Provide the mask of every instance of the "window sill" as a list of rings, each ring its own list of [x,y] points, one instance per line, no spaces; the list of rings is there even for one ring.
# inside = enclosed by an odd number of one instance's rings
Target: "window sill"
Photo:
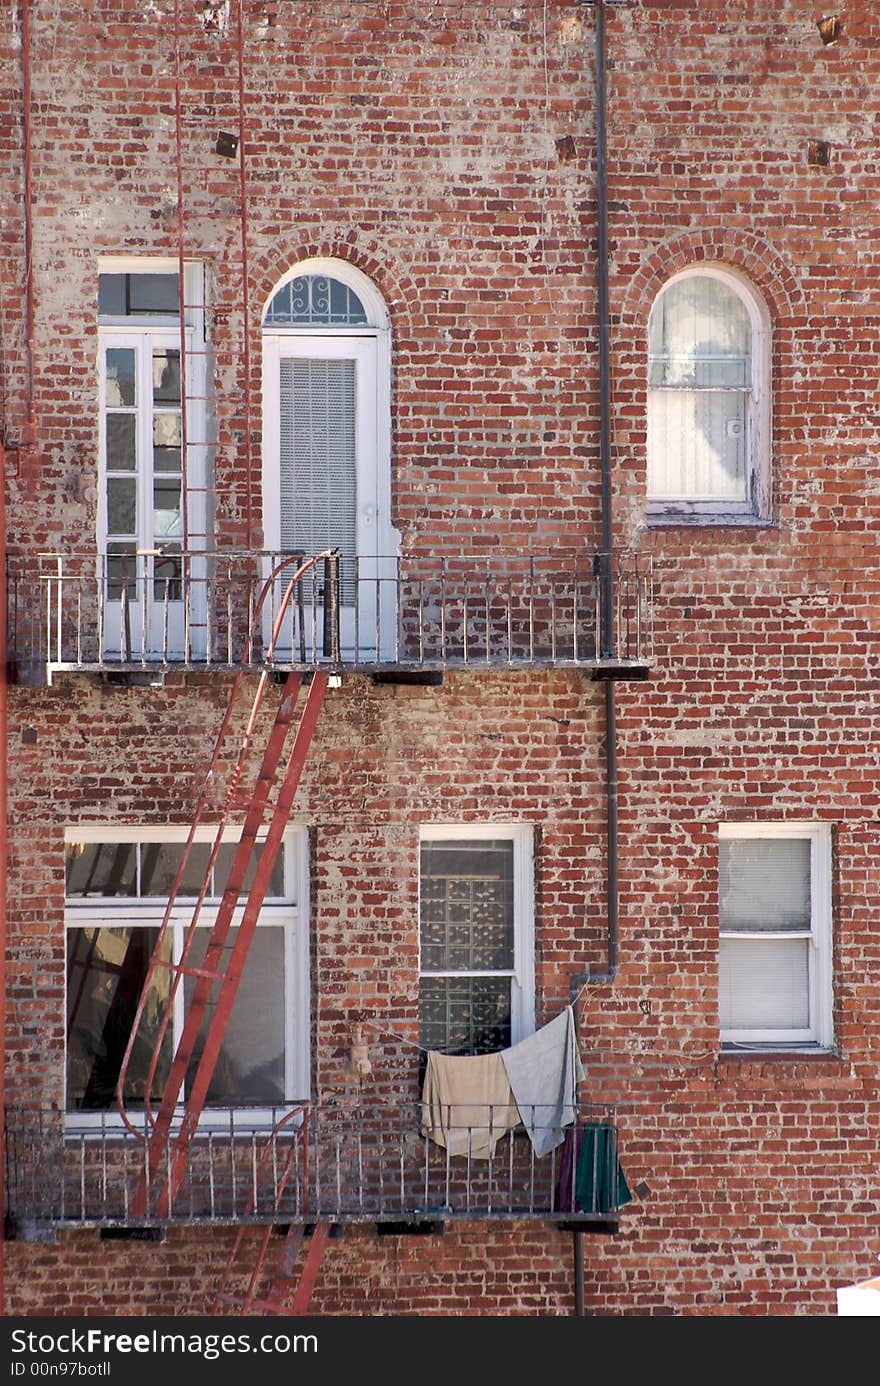
[[[653,512],[649,510],[646,521],[648,529],[692,529],[697,528],[710,530],[725,529],[739,529],[774,530],[780,528],[779,522],[769,517],[753,515],[701,514],[669,510],[662,512]]]
[[[834,1050],[817,1047],[805,1047],[763,1048],[757,1047],[746,1049],[721,1049],[713,1067],[717,1077],[745,1078],[778,1077],[784,1069],[786,1078],[838,1078],[849,1073],[849,1065]]]

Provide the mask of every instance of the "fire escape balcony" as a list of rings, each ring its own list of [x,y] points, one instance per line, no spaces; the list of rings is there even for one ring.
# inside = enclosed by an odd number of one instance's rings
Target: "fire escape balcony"
[[[324,1222],[373,1224],[380,1230],[442,1230],[447,1223],[466,1221],[529,1221],[613,1234],[618,1230],[624,1180],[618,1161],[615,1108],[581,1102],[561,1144],[539,1157],[528,1132],[541,1133],[540,1117],[526,1113],[521,1124],[486,1143],[491,1118],[483,1108],[472,1125],[447,1126],[447,1147],[423,1130],[421,1102],[390,1106],[343,1098],[335,1105],[295,1104],[282,1112],[237,1108],[206,1112],[199,1132],[188,1146],[184,1173],[168,1209],[162,1172],[147,1171],[149,1127],[142,1137],[124,1129],[113,1113],[82,1114],[31,1108],[9,1109],[6,1122],[7,1236],[23,1240],[50,1240],[65,1227],[141,1231],[185,1224],[256,1225]],[[153,1190],[144,1211],[133,1215],[138,1187]],[[448,1152],[457,1137],[456,1154]]]
[[[569,667],[583,670],[594,678],[645,679],[652,663],[652,576],[649,562],[633,553],[457,554],[356,558],[253,552],[155,551],[123,556],[43,554],[36,562],[10,556],[7,577],[11,679],[24,684],[50,683],[59,674],[92,674],[119,680],[160,682],[169,671],[253,670],[359,672],[390,679],[440,682],[445,671]]]

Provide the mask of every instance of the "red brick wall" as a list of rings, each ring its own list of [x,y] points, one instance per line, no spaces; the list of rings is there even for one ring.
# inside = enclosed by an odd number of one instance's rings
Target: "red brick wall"
[[[800,1],[634,0],[608,9],[608,151],[615,537],[654,559],[657,663],[649,682],[619,687],[620,969],[614,984],[587,989],[581,1011],[589,1094],[619,1102],[625,1170],[653,1191],[624,1210],[618,1239],[587,1239],[585,1293],[596,1314],[831,1314],[836,1285],[873,1273],[877,1248],[880,1026],[877,831],[877,345],[880,314],[875,217],[880,185],[869,102],[880,78],[880,13],[841,3],[844,35],[827,49]],[[250,322],[242,322],[237,168],[210,153],[218,129],[236,129],[236,35],[208,35],[187,8],[182,53],[187,189],[186,249],[208,265],[217,313],[218,531],[228,542],[259,541],[259,313],[277,278],[304,255],[340,255],[372,277],[388,302],[394,339],[393,518],[409,548],[592,549],[600,535],[592,7],[563,3],[316,3],[250,6],[244,33]],[[523,820],[537,826],[538,1007],[545,1019],[567,1000],[570,975],[606,965],[602,697],[581,674],[449,676],[441,688],[380,688],[353,678],[327,704],[296,810],[313,831],[315,1082],[324,1093],[339,1083],[352,1015],[370,1014],[386,1032],[373,1051],[378,1073],[415,1085],[412,1052],[394,1038],[416,1033],[416,841],[420,821]],[[7,479],[8,544],[16,561],[43,549],[91,552],[95,518],[83,493],[96,461],[96,255],[177,253],[171,5],[93,2],[68,12],[32,2],[36,446],[12,458]],[[67,679],[48,689],[12,689],[10,717],[8,1092],[59,1100],[63,1075],[63,826],[79,821],[184,822],[225,702],[227,684],[170,679],[163,690],[98,688]],[[764,528],[647,528],[645,502],[645,331],[651,301],[668,275],[696,260],[719,261],[751,277],[772,320],[772,523]],[[834,824],[834,1054],[816,1059],[718,1059],[716,824],[751,819],[817,819]],[[571,1239],[521,1227],[454,1231],[441,1242],[356,1235],[331,1244],[315,1295],[319,1313],[571,1313]],[[229,1235],[173,1232],[165,1245],[99,1243],[91,1233],[8,1250],[8,1312],[195,1313]],[[23,286],[19,27],[8,6],[0,33],[0,126],[3,316],[2,404],[7,441],[20,440],[28,417]],[[830,142],[827,168],[807,165],[811,138]],[[556,142],[569,134],[575,157],[561,158]]]

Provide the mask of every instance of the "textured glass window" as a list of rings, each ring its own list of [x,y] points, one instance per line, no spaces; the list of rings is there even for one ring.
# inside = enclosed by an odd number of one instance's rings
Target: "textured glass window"
[[[420,1022],[422,1047],[449,1053],[487,1053],[509,1045],[511,1033],[511,980],[514,968],[514,845],[510,839],[472,841],[440,840],[423,842],[421,852],[420,919]]]

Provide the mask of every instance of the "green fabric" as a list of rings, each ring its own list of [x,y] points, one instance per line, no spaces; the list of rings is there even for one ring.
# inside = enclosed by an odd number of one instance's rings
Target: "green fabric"
[[[608,1212],[631,1201],[632,1196],[617,1155],[617,1137],[615,1132],[604,1125],[596,1123],[585,1123],[581,1132],[575,1186],[576,1207],[583,1212]]]

